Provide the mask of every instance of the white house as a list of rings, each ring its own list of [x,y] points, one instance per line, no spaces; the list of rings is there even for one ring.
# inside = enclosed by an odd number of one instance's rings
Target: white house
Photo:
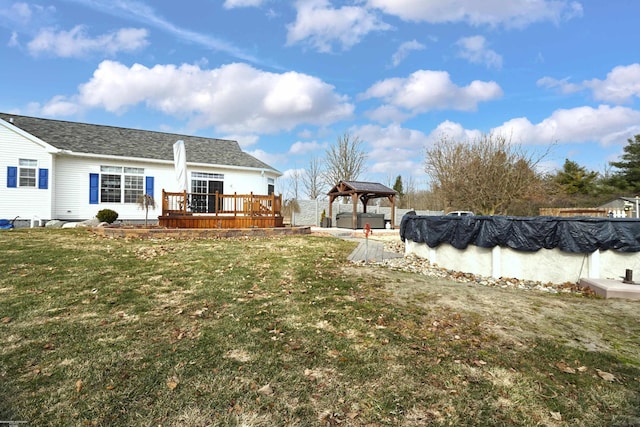
[[[52,219],[76,221],[94,218],[100,209],[111,209],[117,212],[122,220],[144,220],[145,214],[137,202],[140,195],[151,194],[157,202],[156,209],[149,212],[149,218],[154,218],[161,214],[161,191],[182,191],[176,179],[172,144],[183,139],[186,153],[189,193],[249,194],[266,195],[274,193],[276,179],[282,175],[279,171],[241,150],[239,144],[234,141],[38,118],[0,113],[0,170],[5,172],[0,174],[0,218],[29,220],[36,219],[43,221]]]

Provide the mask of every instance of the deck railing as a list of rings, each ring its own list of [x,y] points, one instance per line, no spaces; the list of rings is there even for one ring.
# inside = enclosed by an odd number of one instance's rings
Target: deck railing
[[[266,216],[281,217],[282,201],[281,195],[269,195],[239,194],[200,193],[174,192],[162,191],[162,216],[182,215],[235,216],[261,217]]]

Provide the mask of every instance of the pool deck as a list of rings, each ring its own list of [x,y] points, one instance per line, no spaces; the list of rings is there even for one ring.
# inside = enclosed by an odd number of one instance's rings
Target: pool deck
[[[640,283],[636,284],[628,284],[621,282],[623,280],[583,278],[579,282],[582,287],[586,287],[591,289],[598,295],[604,298],[622,298],[627,299],[640,300]]]
[[[372,230],[370,237],[366,237],[364,230],[360,229],[330,228],[322,228],[312,227],[310,232],[314,233],[329,234],[333,236],[357,242],[358,246],[352,251],[347,260],[354,262],[381,262],[386,259],[397,258],[403,257],[403,255],[395,252],[389,252],[384,250],[384,242],[375,238],[383,235],[386,238],[394,238],[396,235],[399,241],[399,230],[376,229]]]

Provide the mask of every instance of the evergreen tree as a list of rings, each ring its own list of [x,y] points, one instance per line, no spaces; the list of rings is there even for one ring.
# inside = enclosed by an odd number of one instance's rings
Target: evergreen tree
[[[402,177],[399,175],[398,175],[393,186],[393,190],[397,192],[399,197],[401,197],[404,195]]]
[[[404,207],[402,206],[403,202],[404,194],[402,179],[400,175],[398,175],[393,186],[393,190],[397,192],[398,202],[398,207]]]
[[[562,170],[557,173],[555,180],[561,187],[565,193],[570,195],[577,194],[581,194],[585,195],[594,193],[596,191],[597,187],[598,172],[591,171],[587,171],[585,167],[579,166],[576,162],[566,159]]]
[[[614,184],[618,188],[623,190],[640,191],[640,133],[632,138],[627,139],[628,144],[623,148],[624,152],[622,156],[622,160],[615,162],[608,163],[613,167],[619,170],[611,179],[611,184]]]

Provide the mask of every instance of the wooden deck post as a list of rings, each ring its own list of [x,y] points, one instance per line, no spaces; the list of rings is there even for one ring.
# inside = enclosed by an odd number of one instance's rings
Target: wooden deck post
[[[168,198],[164,189],[162,189],[162,211],[163,213],[167,211],[168,209]]]
[[[271,195],[271,210],[272,218],[276,217],[275,216],[275,195],[273,192]]]
[[[187,212],[187,207],[188,203],[187,198],[187,192],[185,189],[183,192],[183,207],[182,205],[183,214],[186,214]]]

